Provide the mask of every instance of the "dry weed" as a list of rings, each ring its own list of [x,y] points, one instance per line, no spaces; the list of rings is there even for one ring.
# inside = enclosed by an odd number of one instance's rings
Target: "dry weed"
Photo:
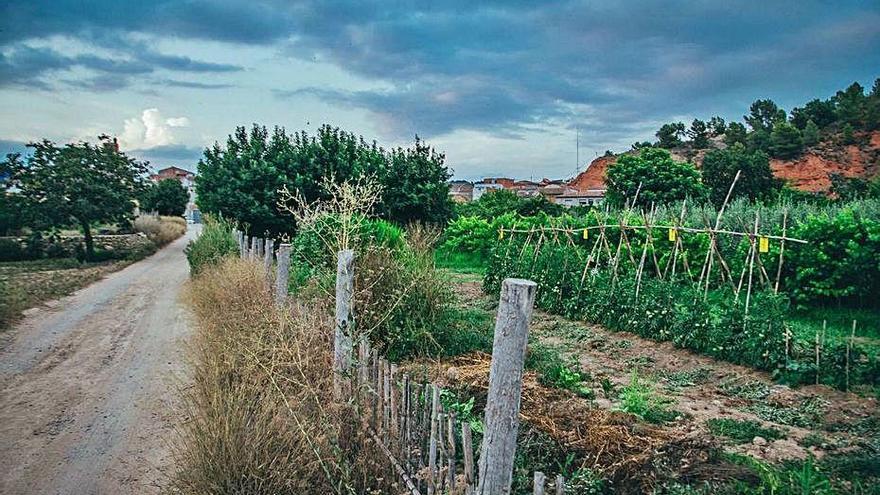
[[[174,487],[183,493],[354,493],[367,477],[352,460],[358,455],[360,442],[351,428],[350,409],[345,405],[336,405],[331,396],[332,384],[329,310],[320,306],[277,308],[271,304],[262,267],[248,261],[231,259],[205,271],[192,281],[188,297],[198,321],[197,334],[192,347],[193,385],[185,393],[186,414],[191,420],[181,428],[181,443],[177,458],[179,471],[174,478]]]

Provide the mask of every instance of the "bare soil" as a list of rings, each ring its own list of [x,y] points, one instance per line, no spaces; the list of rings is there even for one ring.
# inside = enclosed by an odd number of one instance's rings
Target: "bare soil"
[[[0,493],[158,493],[165,483],[170,465],[170,437],[176,420],[174,404],[178,384],[183,375],[182,349],[190,332],[186,314],[177,297],[189,274],[183,249],[192,232],[152,256],[115,273],[67,297],[28,311],[24,319],[3,334],[0,349],[0,460]]]
[[[875,429],[880,422],[880,410],[877,399],[837,390],[823,385],[792,388],[775,382],[769,374],[677,348],[668,342],[657,342],[624,332],[612,332],[597,325],[574,321],[535,310],[530,332],[542,342],[560,349],[563,355],[576,361],[592,378],[591,385],[596,393],[595,406],[603,410],[612,410],[619,405],[614,397],[606,397],[599,385],[605,378],[618,390],[628,384],[634,372],[650,383],[658,395],[671,399],[670,408],[681,415],[676,419],[661,426],[670,437],[711,439],[728,451],[745,454],[771,462],[805,458],[810,455],[818,459],[830,453],[839,453],[856,448],[864,438],[866,428]],[[778,440],[755,439],[740,445],[722,437],[713,437],[706,423],[714,417],[756,421],[762,426],[780,430],[786,437]],[[455,286],[463,303],[486,308],[492,306],[492,298],[482,294],[479,282],[462,278]],[[788,419],[787,414],[799,414],[807,420],[801,426]],[[762,409],[781,413],[772,418],[756,413]],[[674,378],[687,374],[697,377],[690,383]]]

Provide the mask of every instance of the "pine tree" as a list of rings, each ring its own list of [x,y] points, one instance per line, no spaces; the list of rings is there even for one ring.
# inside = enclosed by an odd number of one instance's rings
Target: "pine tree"
[[[781,158],[786,159],[795,157],[802,151],[803,145],[803,139],[799,130],[791,124],[785,121],[778,121],[774,126],[770,136],[769,150],[771,155],[777,158]]]
[[[817,125],[810,119],[806,124],[806,125],[803,131],[803,142],[805,146],[813,146],[819,143],[819,129]]]

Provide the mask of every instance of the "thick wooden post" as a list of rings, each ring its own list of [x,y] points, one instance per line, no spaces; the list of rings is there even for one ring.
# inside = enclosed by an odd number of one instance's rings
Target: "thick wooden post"
[[[521,398],[523,369],[527,346],[529,320],[532,312],[537,286],[536,282],[520,279],[505,279],[502,284],[499,306],[497,311],[485,417],[485,431],[478,463],[479,473],[477,495],[510,494]]]
[[[244,232],[239,231],[239,238],[240,258],[245,260],[247,253],[247,237]]]
[[[275,301],[277,305],[283,305],[286,301],[288,293],[289,273],[290,264],[291,244],[282,243],[278,250],[275,285]]]
[[[543,472],[535,471],[533,474],[533,495],[544,495],[545,491],[545,480],[546,478]]]
[[[252,260],[255,256],[255,254],[257,246],[257,238],[255,237],[251,237],[250,239],[250,243],[247,258]]]
[[[335,390],[339,395],[346,389],[351,359],[352,345],[351,329],[353,325],[354,270],[354,253],[351,249],[338,252],[336,287],[336,304],[335,319],[336,323],[334,341],[334,370]]]

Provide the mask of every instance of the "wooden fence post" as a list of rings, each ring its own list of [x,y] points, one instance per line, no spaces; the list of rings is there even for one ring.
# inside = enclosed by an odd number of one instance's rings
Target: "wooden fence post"
[[[529,321],[532,311],[538,284],[529,280],[508,278],[502,284],[499,306],[497,312],[485,415],[485,429],[480,456],[478,462],[479,473],[477,495],[510,494],[521,398],[523,369],[527,346]]]
[[[347,398],[343,393],[346,388],[347,377],[350,366],[352,346],[351,329],[353,322],[354,270],[354,252],[350,250],[342,250],[338,254],[336,285],[335,331],[334,342],[334,374],[335,390],[340,398]]]
[[[255,237],[250,237],[250,242],[249,249],[247,254],[247,258],[250,259],[254,259],[257,243],[257,238]]]
[[[267,280],[271,285],[271,276],[272,266],[274,259],[274,239],[266,239],[265,244],[265,248],[264,257],[263,259]]]
[[[240,258],[245,260],[247,252],[247,237],[244,232],[239,231],[239,240]]]
[[[533,495],[544,495],[545,491],[545,477],[544,473],[536,470],[533,474]]]
[[[289,275],[291,248],[291,244],[283,243],[279,246],[278,250],[275,285],[275,301],[278,306],[282,305],[286,302],[288,291]]]

